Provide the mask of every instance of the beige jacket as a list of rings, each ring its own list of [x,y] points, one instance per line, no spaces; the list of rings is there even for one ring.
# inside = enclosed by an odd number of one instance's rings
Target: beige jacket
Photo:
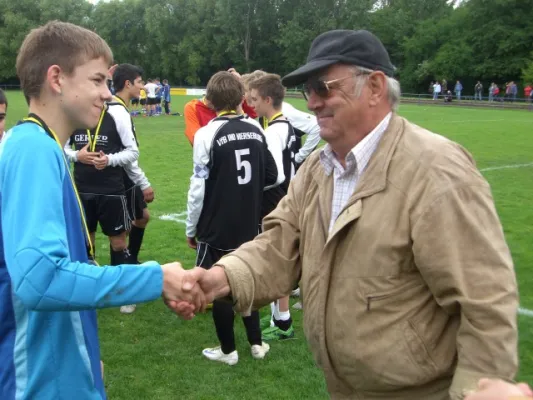
[[[458,145],[394,115],[354,193],[336,221],[332,232],[328,233],[333,187],[333,175],[326,176],[317,152],[311,155],[292,182],[288,194],[264,221],[265,233],[219,261],[226,269],[237,312],[260,307],[289,293],[299,278],[304,307],[304,331],[317,362],[324,373],[332,399],[367,399],[428,400],[461,399],[465,390],[473,389],[481,376],[491,376],[512,379],[517,371],[517,287],[511,258],[488,184],[476,168],[470,155]]]

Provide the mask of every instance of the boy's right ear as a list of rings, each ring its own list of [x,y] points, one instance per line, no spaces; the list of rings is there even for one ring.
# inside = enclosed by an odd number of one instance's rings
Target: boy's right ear
[[[58,65],[53,65],[48,68],[46,77],[46,81],[50,87],[53,92],[57,94],[62,94],[62,84],[64,84],[65,75],[63,73],[61,69]]]

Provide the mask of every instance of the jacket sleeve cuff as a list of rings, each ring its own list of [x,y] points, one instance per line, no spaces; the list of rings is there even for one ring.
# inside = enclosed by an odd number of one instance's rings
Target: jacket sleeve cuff
[[[248,315],[252,309],[255,288],[254,279],[246,263],[239,258],[230,254],[230,255],[224,257],[216,264],[224,268],[228,281],[230,287],[230,291],[234,306],[234,310],[244,315]]]
[[[476,391],[478,382],[481,378],[500,379],[510,382],[515,382],[508,378],[487,373],[483,373],[466,369],[457,366],[449,393],[450,393],[450,400],[463,400],[467,394]]]

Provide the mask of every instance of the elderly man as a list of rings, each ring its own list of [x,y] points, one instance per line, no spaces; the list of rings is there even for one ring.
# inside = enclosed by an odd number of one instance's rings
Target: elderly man
[[[318,364],[324,373],[332,399],[455,400],[476,389],[480,377],[512,379],[517,369],[517,290],[512,261],[488,184],[476,168],[470,154],[458,144],[415,125],[396,114],[399,98],[399,84],[393,77],[394,68],[382,43],[368,31],[335,30],[322,34],[313,41],[306,64],[284,78],[285,87],[304,83],[309,109],[316,114],[326,146],[312,154],[291,183],[287,195],[264,221],[265,231],[252,242],[246,243],[207,272],[194,269],[189,278],[198,280],[208,298],[231,295],[235,310],[241,312],[256,309],[289,293],[299,278],[305,310],[304,317],[305,334]]]

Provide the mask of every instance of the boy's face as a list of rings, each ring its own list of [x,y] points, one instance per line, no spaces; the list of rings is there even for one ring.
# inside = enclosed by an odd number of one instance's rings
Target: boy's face
[[[63,73],[61,81],[61,99],[64,111],[70,123],[78,129],[90,129],[96,127],[103,107],[106,100],[110,100],[112,96],[107,86],[108,66],[102,57],[87,62],[75,68],[74,72],[70,76]]]
[[[130,83],[129,88],[129,93],[132,98],[136,98],[140,97],[140,94],[141,90],[144,86],[144,81],[143,81],[141,76],[138,76],[134,81],[133,83]]]
[[[0,135],[2,135],[5,130],[5,125],[6,111],[6,104],[0,104]]]
[[[249,105],[254,108],[255,111],[259,117],[266,117],[270,111],[271,113],[272,107],[271,102],[269,97],[265,98],[261,97],[256,89],[252,89],[249,93],[250,93],[249,97],[250,101]]]

